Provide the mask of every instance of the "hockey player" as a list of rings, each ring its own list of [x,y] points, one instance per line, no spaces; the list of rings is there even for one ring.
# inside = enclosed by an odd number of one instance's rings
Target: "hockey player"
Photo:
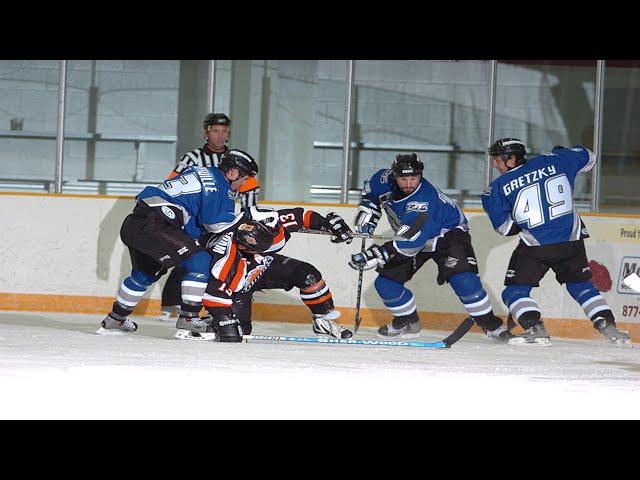
[[[578,173],[590,171],[596,160],[594,153],[580,145],[568,148],[557,146],[550,152],[527,159],[525,145],[520,139],[503,138],[492,144],[488,151],[494,166],[501,174],[482,195],[482,202],[495,230],[505,236],[519,234],[520,242],[511,257],[504,283],[506,287],[502,293],[503,301],[525,332],[511,339],[508,343],[520,343],[550,345],[549,336],[541,319],[541,312],[535,300],[530,295],[532,288],[537,287],[549,268],[553,270],[559,283],[564,284],[571,297],[578,302],[597,330],[613,343],[628,343],[630,338],[627,332],[617,329],[612,311],[591,281],[592,274],[589,267],[583,239],[590,236],[574,206],[572,195],[575,178]]]
[[[376,290],[393,316],[393,321],[377,330],[381,337],[413,338],[419,335],[421,326],[413,293],[405,285],[430,258],[438,264],[438,285],[449,282],[467,312],[491,339],[500,342],[506,341],[510,335],[502,320],[494,315],[489,298],[480,281],[477,264],[465,215],[453,201],[422,177],[424,165],[415,153],[407,155],[397,155],[391,169],[378,170],[369,181],[365,181],[363,195],[355,221],[356,231],[372,235],[382,214],[381,207],[386,211],[390,223],[396,234],[407,239],[390,241],[382,245],[372,245],[363,252],[352,255],[349,264],[354,269],[376,269],[379,275],[374,282]]]
[[[239,223],[243,217],[234,215],[233,193],[250,177],[257,175],[258,167],[253,158],[245,152],[238,150],[229,150],[222,158],[218,167],[192,167],[185,170],[182,174],[155,187],[146,187],[136,198],[137,202],[133,212],[124,219],[120,234],[123,242],[129,249],[132,265],[132,273],[122,283],[111,311],[103,321],[97,333],[105,334],[118,333],[130,333],[136,331],[137,325],[128,318],[151,285],[155,282],[171,267],[179,265],[187,271],[182,284],[181,310],[176,325],[177,329],[198,330],[202,323],[198,317],[209,276],[211,257],[197,240],[205,231],[222,233]]]
[[[203,124],[205,144],[200,148],[195,149],[183,155],[168,177],[170,180],[192,166],[207,167],[218,167],[221,155],[229,151],[227,144],[229,139],[231,122],[229,117],[222,113],[210,113],[205,118]],[[162,291],[160,320],[167,321],[177,314],[180,308],[181,298],[181,282],[186,272],[182,267],[175,267],[168,276]],[[237,190],[236,197],[240,202],[243,209],[256,205],[257,195],[259,191],[259,183],[256,177],[251,177]]]
[[[250,211],[251,219],[240,224],[234,232],[229,232],[224,235],[208,235],[207,248],[213,257],[212,274],[203,303],[211,317],[211,327],[199,333],[214,330],[218,341],[239,342],[242,334],[250,334],[252,329],[251,318],[251,306],[253,291],[275,289],[290,290],[297,286],[301,298],[312,314],[312,328],[314,333],[339,338],[351,338],[352,332],[335,322],[341,312],[335,311],[331,292],[318,269],[309,263],[275,253],[283,248],[293,232],[306,228],[329,231],[334,234],[331,241],[335,243],[351,242],[351,230],[343,219],[334,213],[330,213],[325,217],[311,210],[296,208],[276,210],[252,207]]]

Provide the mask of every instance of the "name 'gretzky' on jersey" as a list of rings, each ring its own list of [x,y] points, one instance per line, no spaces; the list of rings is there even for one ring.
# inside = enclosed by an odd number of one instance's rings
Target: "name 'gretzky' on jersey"
[[[421,251],[431,252],[435,251],[438,239],[451,229],[458,228],[464,231],[468,231],[467,219],[455,202],[423,178],[415,191],[407,196],[397,200],[397,185],[392,170],[388,169],[382,169],[375,173],[369,181],[365,181],[364,188],[364,197],[381,206],[386,211],[389,222],[395,233],[411,239],[407,241],[394,241],[394,246],[401,254],[412,257]],[[429,217],[426,223],[418,221],[420,216],[425,214]]]
[[[577,145],[571,148],[554,147],[551,152],[533,157],[523,164],[504,173],[492,182],[482,196],[482,204],[490,219],[495,230],[505,237],[519,232],[521,240],[528,246],[546,245],[578,240],[589,236],[585,227],[573,203],[573,190],[577,173],[590,171],[595,163],[595,154],[586,148]]]

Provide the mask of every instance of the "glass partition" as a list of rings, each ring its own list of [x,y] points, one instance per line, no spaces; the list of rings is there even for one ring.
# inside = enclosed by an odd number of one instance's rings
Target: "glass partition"
[[[135,194],[145,185],[163,180],[182,154],[202,145],[202,120],[206,114],[209,60],[73,60],[67,62],[63,192]],[[484,182],[488,125],[489,61],[399,60],[355,60],[351,140],[352,168],[349,202],[357,202],[363,182],[380,168],[388,168],[397,153],[416,152],[425,161],[425,176],[465,207],[477,207]],[[339,202],[342,171],[347,60],[216,60],[214,110],[228,114],[232,120],[230,146],[244,149],[256,156],[260,165],[261,200]],[[498,61],[494,137],[514,136],[524,140],[530,154],[542,153],[557,145],[582,144],[593,149],[596,61],[575,60]],[[0,71],[0,190],[54,191],[59,62],[55,60],[1,60]],[[600,211],[626,213],[640,212],[640,195],[635,184],[640,172],[640,134],[636,134],[640,109],[640,61],[606,61],[602,123]],[[591,174],[577,176],[575,196],[577,207],[584,210],[590,209]]]
[[[605,68],[602,144],[602,156],[600,192],[600,212],[640,213],[640,190],[638,186],[640,179],[640,61],[606,61]]]
[[[505,137],[515,137],[524,141],[529,156],[551,150],[556,145],[570,146],[576,144],[581,144],[588,148],[593,149],[595,83],[596,77],[596,61],[559,60],[549,61],[528,60],[520,61],[498,62],[496,97],[495,139]],[[591,186],[591,174],[581,174],[576,177],[574,196],[576,206],[582,210],[590,210]],[[493,169],[492,178],[496,178],[497,172]]]
[[[23,190],[35,185],[37,190],[46,191],[53,190],[55,175],[57,105],[59,74],[59,62],[55,60],[38,61],[34,60],[0,60],[0,164],[2,168],[0,174],[0,185],[7,189]]]
[[[378,61],[357,61],[355,65],[355,109],[352,138],[355,143],[353,154],[354,167],[353,186],[361,188],[363,181],[380,168],[389,168],[396,154],[416,152],[425,164],[425,177],[437,187],[452,195],[462,205],[471,206],[479,203],[479,195],[484,188],[483,179],[488,122],[488,86],[490,65],[488,61],[416,61],[382,60]]]
[[[277,201],[339,201],[339,190],[336,195],[317,196],[313,193],[314,185],[328,185],[339,186],[342,161],[342,135],[344,111],[344,91],[345,61],[290,60],[245,60],[232,62],[230,88],[230,113],[232,124],[229,145],[246,150],[257,158],[260,167],[261,199]]]
[[[68,62],[63,179],[63,191],[72,192],[85,190],[94,192],[97,184],[101,186],[99,193],[109,193],[106,182],[120,183],[120,191],[130,182],[132,193],[138,193],[140,182],[157,182],[165,178],[176,162],[176,154],[180,61],[98,60],[74,60]]]

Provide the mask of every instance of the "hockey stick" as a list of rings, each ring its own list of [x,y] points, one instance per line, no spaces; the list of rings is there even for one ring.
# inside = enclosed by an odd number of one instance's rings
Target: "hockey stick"
[[[359,328],[361,320],[360,315],[360,309],[362,289],[363,275],[364,270],[363,266],[359,266],[358,283],[357,289],[356,308],[354,327],[354,335],[356,334]],[[366,247],[366,237],[362,237],[361,252],[364,252]]]
[[[377,240],[391,241],[394,240],[407,240],[403,237],[396,237],[377,235],[372,235],[355,232],[351,232],[350,234],[352,238],[359,238]],[[329,235],[333,236],[334,234],[330,232],[326,231],[307,229],[302,229],[292,233],[300,233],[322,235]]]
[[[632,273],[632,274],[628,276],[623,279],[623,283],[636,292],[640,293],[640,278],[636,273]]]
[[[351,339],[343,339],[316,337],[275,336],[255,335],[247,335],[243,336],[243,340],[247,343],[262,342],[284,342],[307,343],[332,344],[375,346],[388,346],[415,347],[435,349],[449,348],[466,334],[470,330],[474,323],[473,319],[469,317],[464,320],[451,334],[441,341],[433,342],[409,341],[395,341],[373,340]]]

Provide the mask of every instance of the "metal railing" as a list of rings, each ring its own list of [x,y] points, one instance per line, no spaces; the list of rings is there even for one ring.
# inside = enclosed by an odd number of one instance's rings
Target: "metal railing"
[[[144,145],[148,143],[173,144],[177,144],[177,136],[161,135],[135,135],[113,134],[91,133],[71,133],[64,136],[64,140],[94,141],[117,142],[129,142],[133,143],[136,155],[135,171],[133,181],[141,181],[144,175]],[[6,130],[0,130],[0,138],[23,139],[51,139],[56,140],[56,133],[26,131]]]

